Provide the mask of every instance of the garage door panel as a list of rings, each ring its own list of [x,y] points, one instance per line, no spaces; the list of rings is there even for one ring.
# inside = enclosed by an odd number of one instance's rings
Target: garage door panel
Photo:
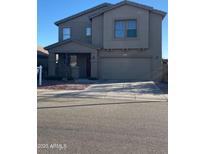
[[[151,68],[151,60],[148,58],[102,58],[100,61],[100,78],[103,79],[117,79],[144,80],[150,80],[151,76],[150,74]]]

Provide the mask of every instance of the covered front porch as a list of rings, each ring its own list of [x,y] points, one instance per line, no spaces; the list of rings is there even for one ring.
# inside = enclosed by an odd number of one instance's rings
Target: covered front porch
[[[91,63],[90,61],[91,53],[56,53],[56,60],[55,75],[64,79],[71,79],[86,78],[90,78],[91,76]]]
[[[48,69],[48,73],[49,77],[55,77],[67,80],[72,79],[86,79],[84,78],[92,79],[96,79],[97,77],[97,49],[88,44],[82,44],[81,42],[73,41],[69,40],[69,41],[54,44],[50,46],[46,47],[48,49],[49,53]]]

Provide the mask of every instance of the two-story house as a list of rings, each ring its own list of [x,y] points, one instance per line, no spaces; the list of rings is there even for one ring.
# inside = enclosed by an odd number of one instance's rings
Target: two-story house
[[[59,40],[58,42],[48,46],[45,49],[49,51],[49,76],[59,76],[63,78],[85,78],[108,79],[145,80],[161,80],[162,74],[162,21],[166,14],[164,11],[157,10],[152,7],[129,1],[123,1],[116,4],[105,3],[58,21],[55,23],[59,29]]]

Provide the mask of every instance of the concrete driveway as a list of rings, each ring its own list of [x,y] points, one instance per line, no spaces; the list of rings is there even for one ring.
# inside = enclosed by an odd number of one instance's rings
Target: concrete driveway
[[[63,97],[67,98],[71,97],[86,98],[92,98],[90,97],[97,98],[110,98],[114,99],[135,100],[142,100],[163,101],[167,101],[167,95],[163,94],[163,92],[156,86],[154,82],[150,81],[148,82],[131,82],[107,83],[93,84],[86,89],[85,90],[71,91],[66,91],[60,90],[62,91],[45,90],[41,89],[42,90],[38,90],[38,93],[42,95],[47,95],[52,94],[56,96],[54,97]]]
[[[168,139],[167,106],[166,96],[162,95],[161,91],[151,82],[143,82],[137,83],[136,83],[95,84],[83,91],[74,92],[62,91],[46,91],[38,90],[38,154],[121,154],[130,153],[137,154],[167,154],[167,145]]]

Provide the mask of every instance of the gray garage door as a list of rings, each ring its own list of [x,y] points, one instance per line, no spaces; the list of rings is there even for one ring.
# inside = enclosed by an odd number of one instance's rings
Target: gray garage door
[[[100,78],[103,79],[117,79],[136,80],[150,80],[151,78],[151,59],[147,58],[102,58],[100,61],[99,66],[99,70]]]

